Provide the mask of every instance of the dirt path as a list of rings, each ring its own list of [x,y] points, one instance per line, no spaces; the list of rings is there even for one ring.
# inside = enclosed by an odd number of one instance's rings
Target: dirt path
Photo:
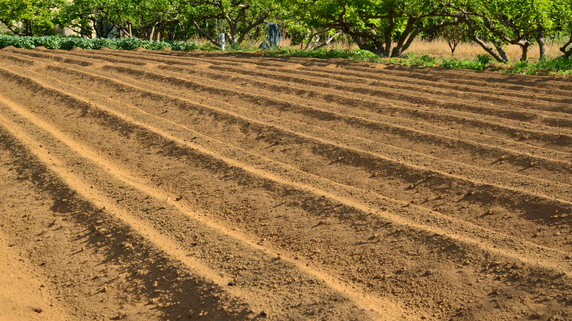
[[[159,52],[8,50],[0,50],[0,121],[3,191],[0,206],[2,239],[7,258],[0,275],[13,273],[8,261],[22,259],[18,274],[29,275],[27,291],[41,284],[22,309],[14,301],[26,292],[3,292],[13,313],[57,319],[104,319],[315,320],[509,320],[519,319],[564,320],[571,318],[572,186],[572,86],[565,80],[484,73],[369,66],[361,63],[298,59],[263,58],[252,55],[188,54]],[[34,310],[44,297],[52,300],[39,313]]]

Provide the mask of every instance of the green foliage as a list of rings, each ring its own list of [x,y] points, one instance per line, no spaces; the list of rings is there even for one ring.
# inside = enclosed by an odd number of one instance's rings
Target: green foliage
[[[77,37],[64,37],[54,36],[32,37],[23,37],[0,35],[0,49],[9,46],[13,46],[17,48],[30,49],[37,47],[42,46],[48,49],[64,49],[68,50],[77,47],[84,49],[99,49],[103,48],[129,50],[133,50],[140,47],[149,50],[160,50],[165,48],[178,51],[189,51],[198,49],[207,50],[211,49],[209,45],[203,46],[195,42],[175,41],[156,41],[142,40],[137,38],[119,39],[109,39],[105,38],[93,39],[89,39]]]
[[[27,49],[31,49],[36,47],[35,45],[32,37],[17,37],[6,35],[0,35],[0,48],[11,46],[18,48]]]
[[[472,60],[467,59],[445,58],[439,62],[438,66],[443,68],[456,69],[484,70],[484,69],[488,64],[491,60],[482,60],[478,59]]]
[[[373,53],[365,50],[358,49],[353,51],[345,49],[330,49],[322,48],[315,50],[285,48],[287,49],[278,49],[265,52],[264,55],[269,56],[303,57],[310,58],[315,58],[328,59],[335,58],[348,59],[354,61],[381,62],[380,57]]]
[[[446,4],[452,2],[443,0],[278,0],[282,5],[283,10],[289,11],[293,18],[301,22],[309,28],[341,30],[345,34],[351,36],[353,41],[363,50],[371,51],[379,56],[388,57],[399,57],[408,49],[414,39],[423,34],[427,34],[449,25],[458,23],[461,14],[451,14]]]
[[[290,23],[287,27],[287,31],[290,36],[291,36],[291,45],[293,46],[301,44],[308,41],[310,36],[311,32],[307,27],[302,24],[298,23]]]
[[[13,33],[17,35],[29,36],[38,35],[54,34],[54,28],[57,21],[58,9],[64,6],[65,0],[0,0],[0,21]]]
[[[477,54],[477,56],[476,61],[480,63],[481,65],[485,66],[489,64],[492,60],[492,58],[490,55],[486,54]]]
[[[380,57],[373,53],[369,51],[358,49],[351,53],[351,56],[348,58],[351,60],[357,61],[376,62],[380,61]]]
[[[59,43],[59,49],[63,49],[68,50],[72,49],[76,47],[79,47],[83,49],[94,49],[93,46],[93,42],[88,39],[83,38],[79,37],[66,37],[64,38],[56,38],[56,39]],[[54,48],[47,48],[50,49],[56,49]]]
[[[570,0],[538,0],[532,1],[510,0],[469,0],[466,8],[456,8],[467,17],[466,21],[471,39],[480,45],[499,62],[509,62],[504,52],[503,47],[509,44],[521,46],[521,60],[527,60],[529,47],[537,42],[543,45],[544,37],[554,37],[559,27],[559,21],[565,19],[569,20],[569,16],[564,17],[558,6],[564,2],[570,3]]]
[[[544,75],[549,74],[564,76],[568,76],[572,75],[572,58],[558,57],[554,59],[542,59],[536,63],[531,63],[527,61],[522,61],[516,62],[504,70],[502,72],[509,73],[531,75],[536,75],[540,74]]]

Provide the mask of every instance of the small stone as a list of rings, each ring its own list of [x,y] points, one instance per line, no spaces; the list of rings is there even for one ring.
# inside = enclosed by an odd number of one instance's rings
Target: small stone
[[[122,319],[126,317],[127,317],[127,313],[123,311],[120,311],[116,317],[116,319]]]
[[[33,311],[37,313],[41,313],[44,311],[40,308],[33,308]]]

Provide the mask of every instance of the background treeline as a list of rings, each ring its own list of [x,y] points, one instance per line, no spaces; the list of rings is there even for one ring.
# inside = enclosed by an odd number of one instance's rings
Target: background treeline
[[[520,49],[520,61],[527,61],[530,48],[538,46],[541,60],[544,55],[546,42],[557,41],[564,56],[568,59],[572,54],[572,0],[328,0],[37,0],[0,0],[0,20],[8,33],[19,36],[38,36],[55,35],[64,27],[85,38],[110,39],[138,39],[149,47],[151,42],[160,40],[175,44],[199,37],[207,40],[214,46],[221,47],[219,34],[224,33],[227,46],[238,50],[247,42],[251,44],[263,36],[266,23],[273,22],[285,27],[285,34],[293,45],[299,45],[302,49],[315,50],[334,42],[342,41],[355,44],[362,50],[370,52],[380,57],[401,57],[417,38],[431,39],[442,38],[447,40],[453,53],[458,43],[471,41],[479,45],[498,62],[507,63],[506,45],[517,45]],[[138,40],[122,43],[117,40],[109,45],[130,46]]]

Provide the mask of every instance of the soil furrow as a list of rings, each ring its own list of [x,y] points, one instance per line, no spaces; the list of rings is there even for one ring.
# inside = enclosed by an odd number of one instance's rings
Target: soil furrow
[[[228,65],[214,65],[210,64],[209,69],[225,72],[230,72],[246,76],[263,78],[281,82],[285,84],[296,84],[306,88],[315,87],[334,90],[340,93],[345,92],[350,92],[352,96],[359,95],[370,97],[388,99],[393,101],[406,102],[442,108],[498,117],[529,123],[534,123],[552,127],[565,128],[572,126],[572,119],[566,118],[572,111],[568,111],[570,101],[566,100],[558,104],[540,104],[537,98],[532,102],[504,99],[498,95],[494,96],[479,94],[469,96],[463,91],[456,97],[448,91],[447,100],[439,100],[438,96],[443,98],[445,92],[430,86],[413,86],[409,83],[400,85],[379,78],[374,85],[370,80],[357,86],[348,84],[352,79],[347,77],[346,82],[337,80],[326,82],[319,78],[310,76],[302,77],[280,72],[280,70],[262,71],[258,69],[234,67],[228,67]],[[168,69],[182,70],[187,73],[202,75],[193,68],[173,67]],[[516,111],[512,106],[533,108],[526,112]],[[431,99],[421,98],[417,93],[424,92],[432,97]],[[123,59],[124,63],[132,64],[138,59]],[[205,64],[209,64],[209,60],[192,59],[198,60]],[[472,101],[472,104],[465,104],[464,101]],[[161,60],[156,62],[165,63],[169,61]],[[214,77],[213,73],[206,77]],[[228,77],[226,74],[218,77]],[[280,88],[272,87],[276,91]],[[544,106],[548,111],[543,111]],[[452,97],[457,98],[456,102]],[[198,65],[193,62],[192,65]]]
[[[147,304],[147,299],[163,312],[153,315],[158,318],[190,313],[195,309],[209,313],[216,319],[223,320],[230,318],[241,320],[250,313],[244,304],[225,294],[225,290],[219,287],[203,275],[188,271],[196,266],[191,264],[184,268],[176,262],[176,258],[160,250],[169,248],[169,242],[149,230],[140,222],[136,222],[123,210],[118,209],[114,204],[86,185],[83,177],[72,174],[79,166],[68,167],[67,162],[87,159],[68,154],[58,155],[73,158],[65,159],[56,158],[49,148],[50,139],[39,141],[33,139],[13,122],[0,114],[2,148],[17,157],[13,163],[18,171],[28,179],[32,180],[36,188],[47,192],[53,203],[51,210],[57,213],[65,220],[75,221],[80,227],[86,246],[75,249],[76,253],[82,252],[87,247],[95,253],[102,252],[115,266],[101,269],[108,273],[95,276],[97,288],[90,290],[103,302],[107,296],[117,296],[130,305]],[[176,288],[202,289],[202,296],[195,295],[198,291],[191,292],[191,296],[182,308],[173,309],[182,298]],[[115,269],[114,275],[124,274],[120,277],[124,282],[114,282],[110,269]],[[200,307],[199,303],[209,298],[216,304]],[[3,115],[8,110],[5,105],[6,101],[2,98],[1,104]],[[25,122],[16,114],[11,117],[20,124]],[[133,293],[130,299],[121,293]],[[154,280],[160,281],[161,285],[153,284]],[[99,183],[107,183],[103,177]],[[40,262],[39,265],[54,264]],[[169,295],[156,295],[164,292]],[[187,263],[192,259],[184,258]],[[170,253],[175,249],[171,245]],[[122,315],[122,311],[117,311],[118,315]],[[108,295],[97,295],[105,292]]]
[[[439,122],[446,120],[453,120],[442,124],[446,128],[438,128],[437,131],[441,133],[444,131],[450,131],[456,129],[450,125],[461,126],[465,129],[467,124],[474,126],[474,130],[482,134],[492,131],[496,134],[503,132],[510,141],[503,139],[499,140],[498,137],[492,137],[488,140],[494,145],[498,145],[499,141],[503,146],[518,144],[518,141],[526,141],[527,144],[536,143],[541,146],[550,147],[569,152],[569,146],[567,136],[560,133],[551,135],[553,137],[546,137],[546,134],[541,137],[535,137],[540,131],[532,132],[515,127],[507,127],[498,123],[483,122],[475,119],[467,122],[467,117],[455,117],[451,118],[450,115],[437,115],[432,112],[427,112],[427,109],[417,108],[419,109],[405,110],[406,116],[421,120],[429,119],[430,123]],[[389,114],[391,119],[385,119],[395,122],[400,120],[402,116],[401,114],[404,110],[400,107],[391,107]],[[258,98],[254,97],[253,103],[260,104],[264,102],[275,105],[277,101],[271,97],[276,95],[271,95],[270,97]],[[236,93],[225,90],[213,90],[210,88],[209,92],[219,93],[227,95]],[[387,112],[387,106],[382,109],[376,108],[373,111],[380,113]],[[434,126],[426,122],[424,125],[414,127]],[[260,93],[260,89],[254,91],[258,96]],[[189,83],[181,85],[188,87]],[[142,76],[138,72],[135,76]],[[363,101],[359,101],[359,104],[363,105]],[[520,143],[519,149],[524,146]],[[567,161],[569,156],[564,156]],[[248,90],[246,87],[240,90]],[[241,99],[245,98],[243,93]],[[340,106],[344,109],[345,105]],[[150,79],[155,79],[151,76]],[[547,146],[547,141],[550,142]],[[278,102],[283,104],[285,102]]]
[[[500,91],[492,96],[490,89],[483,89],[482,85],[487,84],[482,82],[481,86],[476,86],[475,81],[467,82],[459,82],[445,83],[444,81],[426,80],[408,77],[402,73],[398,73],[387,70],[369,73],[348,71],[338,67],[335,72],[328,72],[328,69],[301,66],[295,69],[289,68],[284,68],[284,64],[273,66],[260,65],[247,59],[241,60],[234,58],[229,59],[221,59],[216,61],[210,60],[204,60],[220,68],[230,64],[235,67],[244,67],[245,64],[253,64],[257,65],[256,69],[262,69],[266,71],[297,75],[301,73],[323,79],[332,79],[342,81],[350,81],[355,84],[360,83],[368,85],[375,83],[375,85],[388,84],[410,84],[431,88],[449,89],[459,93],[483,94],[493,102],[497,103],[502,101],[515,102],[514,98],[524,99],[526,102],[530,102],[530,107],[536,109],[539,100],[545,102],[567,104],[556,107],[548,104],[543,104],[544,110],[556,112],[567,112],[570,99],[564,97],[571,92],[551,89],[548,93],[535,92],[533,95],[521,93],[522,88],[504,87],[495,87],[495,89],[503,89],[501,97]],[[196,64],[187,60],[179,59],[171,62],[169,64],[187,65],[191,66]],[[158,61],[157,58],[144,58],[153,61]],[[135,56],[123,55],[122,56],[133,58]],[[170,60],[160,60],[161,62]],[[388,76],[393,77],[388,80]],[[511,88],[516,89],[511,91]],[[563,97],[557,95],[564,95]]]
[[[242,319],[256,311],[264,311],[276,320],[295,319],[306,314],[315,315],[318,309],[324,317],[329,315],[323,310],[332,309],[344,311],[359,320],[369,320],[374,313],[361,313],[351,300],[332,289],[311,270],[309,274],[296,268],[295,261],[285,261],[278,255],[266,252],[253,243],[249,245],[240,237],[233,237],[223,232],[220,227],[206,224],[197,219],[200,215],[183,208],[173,201],[169,202],[163,193],[154,192],[150,184],[139,184],[132,178],[136,176],[106,160],[89,149],[76,143],[53,127],[42,122],[30,113],[10,102],[11,112],[15,112],[47,132],[38,135],[43,137],[52,136],[61,144],[69,148],[69,153],[59,148],[57,158],[65,158],[65,164],[57,164],[64,168],[56,172],[66,181],[73,181],[72,189],[88,199],[98,208],[105,209],[124,222],[144,239],[160,249],[175,260],[181,261],[198,278],[205,279],[213,283],[210,287],[220,287],[233,296],[238,297],[249,305],[225,317]],[[320,296],[324,302],[319,306],[305,306],[304,302],[311,302],[310,297]],[[295,295],[275,297],[272,293],[278,289]],[[79,160],[90,172],[83,172],[74,164]],[[42,162],[58,162],[55,155],[48,152],[50,156]],[[389,303],[376,300],[375,303],[388,309],[393,309]],[[42,145],[48,147],[49,141],[44,141],[40,144],[28,141],[28,145]],[[81,178],[71,173],[79,172],[85,175]],[[233,266],[226,267],[229,260],[233,262]],[[120,187],[109,190],[110,185]],[[182,228],[175,225],[185,222]],[[136,203],[145,203],[142,208]],[[230,298],[220,300],[232,302]],[[69,156],[78,153],[80,157]],[[279,270],[281,279],[276,277]],[[220,314],[225,311],[213,311]],[[241,254],[233,256],[233,252]]]
[[[562,78],[538,76],[505,75],[500,73],[496,73],[465,70],[388,65],[333,59],[300,58],[292,57],[263,57],[248,53],[236,53],[226,54],[194,52],[190,53],[174,52],[145,52],[142,56],[157,58],[156,57],[177,58],[180,62],[192,57],[211,58],[214,63],[219,64],[219,61],[234,61],[238,60],[245,63],[262,66],[287,68],[291,67],[318,68],[322,72],[341,74],[355,71],[372,78],[377,76],[381,73],[385,73],[391,76],[403,76],[408,78],[432,81],[441,81],[454,84],[473,85],[479,85],[511,91],[519,91],[526,90],[531,87],[536,91],[546,89],[548,93],[561,94],[572,91],[569,80]],[[130,56],[129,52],[115,51],[113,54]]]
[[[523,170],[529,168],[533,162],[538,169],[546,165],[548,171],[552,172],[561,170],[568,172],[568,161],[571,157],[567,154],[559,154],[547,153],[552,157],[557,157],[561,162],[543,156],[548,152],[544,150],[539,150],[526,145],[517,147],[521,150],[532,149],[525,154],[508,149],[504,149],[497,146],[476,145],[471,141],[465,141],[440,135],[432,135],[395,125],[367,120],[362,117],[350,117],[332,112],[327,112],[316,108],[290,104],[280,108],[272,114],[281,116],[290,115],[289,119],[298,119],[303,120],[315,127],[332,127],[323,123],[330,122],[336,124],[336,129],[340,131],[340,120],[351,126],[352,135],[372,140],[387,142],[393,145],[401,145],[402,142],[392,142],[399,138],[407,140],[406,144],[411,145],[419,144],[421,139],[426,143],[432,143],[444,151],[444,158],[450,159],[451,155],[445,151],[450,148],[454,154],[463,153],[458,150],[465,148],[469,149],[465,157],[459,157],[459,162],[465,162],[474,163],[475,161],[472,156],[477,150],[483,155],[491,155],[486,159],[479,159],[480,163],[474,165],[488,167],[496,163],[500,165],[507,163],[516,166],[512,169],[504,167],[504,171],[512,171],[527,175]],[[194,82],[177,81],[171,77],[157,76],[155,81],[160,85],[169,80],[173,85],[178,86],[182,89],[191,87],[197,91],[192,94],[178,94],[195,101],[209,99],[211,104],[217,100],[213,99],[213,90]],[[258,100],[250,106],[264,114],[271,113],[267,105],[263,104]],[[220,105],[229,105],[224,102],[230,100],[221,93]],[[545,177],[546,173],[536,173],[532,175],[540,178]],[[427,152],[426,148],[419,152],[432,155],[435,152]],[[368,129],[365,133],[359,133],[364,127]],[[384,139],[386,132],[393,135]],[[204,89],[208,94],[201,93]],[[136,70],[134,75],[140,75]],[[309,117],[315,121],[308,121]],[[228,90],[223,94],[229,94]],[[197,99],[197,93],[201,98]],[[323,121],[318,125],[317,121]]]
[[[432,95],[454,97],[464,101],[471,101],[475,104],[464,106],[458,104],[458,110],[463,110],[480,114],[484,112],[491,115],[501,115],[506,118],[529,122],[536,119],[539,115],[558,116],[571,114],[572,110],[569,105],[572,100],[558,96],[543,96],[537,93],[532,95],[515,92],[508,95],[500,91],[496,92],[489,90],[478,90],[479,87],[471,88],[465,86],[438,84],[428,81],[418,81],[408,78],[399,79],[394,76],[390,80],[386,75],[381,75],[365,77],[356,73],[352,74],[345,73],[341,75],[322,72],[317,69],[304,68],[300,69],[274,68],[244,68],[244,63],[231,59],[224,62],[193,58],[190,67],[198,64],[194,61],[200,61],[205,64],[210,64],[209,69],[220,71],[231,71],[235,73],[257,76],[319,87],[336,89],[341,92],[349,91],[353,93],[359,92],[369,96],[379,96],[379,87],[397,90],[402,90],[406,93],[418,93],[422,92]],[[530,112],[529,118],[515,111],[510,105],[529,108],[539,113]],[[473,105],[482,102],[488,102],[489,106],[477,107]],[[302,71],[305,77],[299,77]],[[181,62],[184,69],[189,69]],[[158,60],[163,63],[169,60]],[[324,79],[331,79],[325,83]],[[550,123],[548,119],[543,121]],[[348,86],[347,82],[353,84]],[[552,113],[542,113],[547,111]]]
[[[428,176],[430,177],[424,177],[420,180],[423,181],[431,181],[431,175]],[[354,193],[351,191],[349,191],[349,194],[351,195]],[[280,172],[280,170],[276,171],[277,170],[271,170],[275,172]],[[486,216],[486,214],[482,216],[480,217]],[[523,230],[526,230],[526,228],[523,228]],[[485,188],[487,187],[489,186],[485,186]],[[288,169],[285,170],[288,171]],[[476,196],[479,197],[481,196]],[[294,174],[296,174],[295,172]],[[438,199],[440,199],[439,197]],[[531,201],[530,199],[529,201]]]
[[[69,54],[35,49],[27,58],[16,51],[1,55],[0,83],[4,103],[0,103],[0,146],[17,162],[3,166],[24,167],[31,162],[34,174],[18,169],[41,192],[45,185],[61,182],[53,208],[71,208],[76,226],[87,230],[85,247],[77,255],[93,254],[90,262],[105,258],[112,264],[105,276],[92,279],[93,287],[106,287],[92,299],[65,299],[80,314],[100,316],[104,308],[115,318],[178,319],[356,319],[461,320],[566,319],[570,316],[571,226],[570,184],[566,128],[559,143],[546,126],[455,111],[433,111],[419,114],[414,106],[389,106],[394,111],[380,112],[374,102],[359,103],[366,95],[349,96],[341,90],[298,86],[289,91],[275,91],[285,80],[272,80],[267,71],[283,62],[285,69],[328,64],[321,60],[279,59],[240,55],[107,52],[111,60],[99,59],[106,52]],[[265,66],[257,76],[248,76],[237,70],[227,73],[227,78],[216,78],[203,58],[210,57],[219,65],[252,59],[251,64]],[[67,269],[66,278],[79,281],[91,269]],[[192,74],[176,65],[187,56],[196,66]],[[76,298],[82,298],[92,291],[76,282]],[[518,142],[508,131],[537,135]],[[359,70],[369,70],[365,63],[349,63],[344,66]],[[10,237],[28,233],[19,222],[20,233],[10,228]],[[311,86],[317,75],[297,77]],[[61,281],[52,287],[61,294],[68,293]],[[353,76],[341,73],[335,81],[354,80]],[[423,78],[422,71],[414,71],[411,77]],[[507,86],[521,78],[509,77]]]
[[[504,139],[521,141],[525,140],[538,146],[563,151],[569,153],[572,142],[572,132],[568,127],[553,128],[531,123],[524,123],[503,119],[504,123],[495,117],[481,116],[476,118],[474,114],[452,111],[444,112],[436,111],[420,105],[407,107],[388,104],[381,106],[377,101],[362,99],[356,99],[314,91],[288,86],[274,85],[266,81],[253,80],[247,77],[233,77],[209,74],[204,78],[204,73],[197,71],[190,77],[194,79],[183,85],[178,77],[168,76],[160,76],[154,73],[138,70],[132,68],[115,66],[103,66],[104,70],[122,73],[136,77],[143,76],[150,80],[156,80],[161,79],[193,88],[202,83],[207,84],[213,80],[229,82],[233,83],[238,90],[216,88],[207,85],[208,91],[228,96],[239,94],[244,97],[246,93],[258,102],[262,99],[255,96],[264,96],[263,101],[276,104],[286,103],[275,98],[277,93],[292,96],[289,105],[294,102],[303,103],[318,98],[319,102],[342,107],[353,106],[363,109],[368,109],[383,115],[401,118],[411,118],[431,123],[436,123],[451,130],[465,130],[466,126],[480,132],[491,130],[497,134],[504,134]]]
[[[558,196],[557,190],[546,191],[547,186],[552,186],[566,193],[569,189],[568,185],[559,187],[548,181],[541,183],[533,180],[512,183],[516,188],[527,186],[525,194],[518,196],[514,192],[508,193],[503,188],[485,183],[466,183],[467,173],[475,178],[474,170],[461,169],[459,174],[452,176],[418,167],[424,162],[414,155],[411,159],[403,158],[403,153],[399,150],[395,156],[402,162],[395,162],[386,158],[380,159],[378,155],[353,149],[348,150],[318,141],[292,134],[306,131],[300,124],[288,131],[258,128],[260,119],[242,119],[219,113],[206,118],[200,115],[213,114],[209,109],[201,106],[192,106],[183,101],[170,101],[157,96],[151,96],[154,101],[161,102],[160,108],[145,109],[150,113],[157,115],[165,114],[164,110],[169,111],[167,118],[190,128],[194,128],[207,135],[253,151],[270,159],[279,160],[292,166],[339,183],[378,193],[408,202],[412,201],[424,207],[433,208],[441,212],[459,217],[459,212],[468,212],[460,217],[480,225],[489,225],[478,220],[488,214],[470,212],[471,203],[479,203],[483,206],[489,206],[504,217],[508,213],[519,213],[530,220],[544,219],[550,225],[555,212],[568,213],[569,204],[555,207],[553,200],[527,194],[534,190],[545,189],[545,195]],[[131,95],[123,88],[120,100],[124,103],[141,105],[139,94]],[[240,131],[228,131],[223,135],[217,135],[216,123],[230,126],[237,125],[244,129]],[[336,140],[350,146],[359,146],[364,149],[364,142],[353,142],[340,135]],[[310,159],[312,154],[323,159],[318,163],[311,164],[307,162],[301,164],[297,160],[301,158]],[[388,194],[388,189],[377,185],[380,180],[385,182],[385,186],[399,187],[400,193]],[[324,175],[319,169],[328,166],[333,173]],[[510,179],[499,172],[499,180],[501,184]],[[534,229],[527,232],[523,229],[525,239],[536,233]],[[440,167],[435,161],[428,160],[435,169]],[[102,92],[113,93],[113,88],[105,88]],[[457,202],[457,207],[440,206]],[[457,190],[451,195],[450,188],[454,184]],[[280,122],[270,119],[274,126],[278,126]],[[198,110],[198,113],[189,114],[188,110]],[[408,169],[401,169],[403,160]],[[377,153],[388,153],[387,148]],[[303,145],[313,146],[310,151]],[[191,123],[181,119],[194,119]],[[549,244],[539,239],[540,244]],[[544,216],[539,213],[553,213]],[[340,160],[332,162],[337,156]],[[265,143],[260,146],[256,141]],[[447,168],[459,168],[454,165]],[[286,151],[280,150],[287,146]],[[521,203],[514,201],[519,198]],[[408,163],[417,165],[411,167]],[[318,133],[318,137],[325,136]],[[371,173],[375,173],[374,179]],[[307,143],[302,142],[309,139]]]

